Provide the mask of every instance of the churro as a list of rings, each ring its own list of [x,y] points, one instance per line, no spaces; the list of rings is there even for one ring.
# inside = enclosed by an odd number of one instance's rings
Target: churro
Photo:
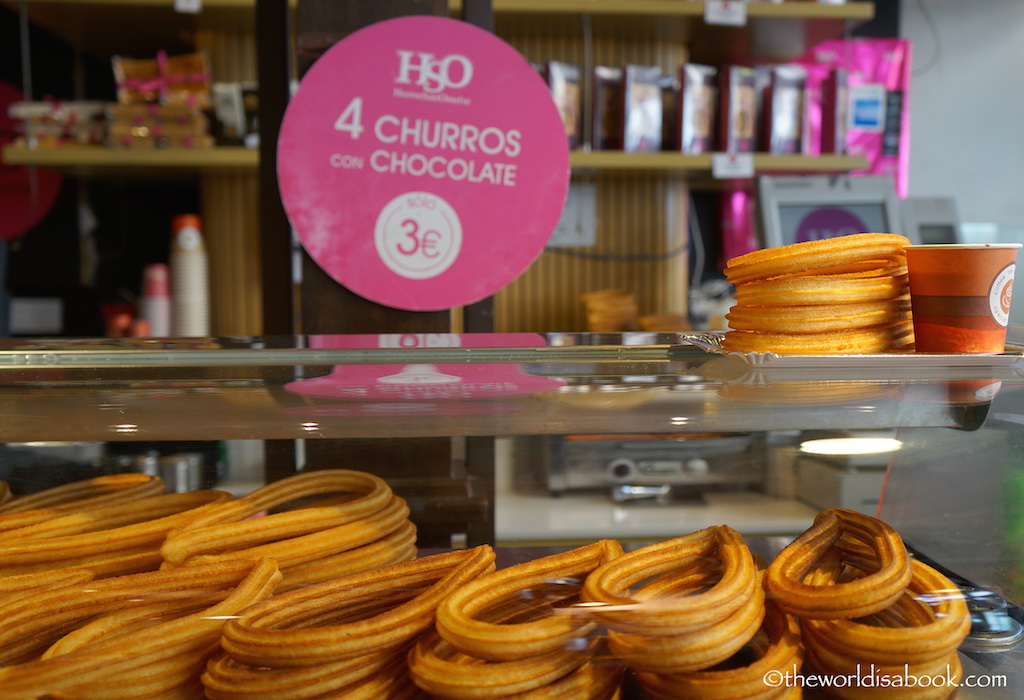
[[[904,266],[889,271],[873,270],[854,276],[846,274],[779,277],[753,281],[736,287],[735,297],[738,304],[750,306],[779,307],[859,303],[890,300],[905,297],[909,294],[909,283]]]
[[[881,521],[848,509],[832,509],[820,512],[811,527],[799,536],[778,554],[766,570],[765,587],[772,600],[783,610],[802,618],[829,619],[852,619],[876,613],[895,603],[903,594],[912,577],[912,568],[905,546],[896,531]],[[873,558],[864,574],[847,580],[838,580],[844,554],[852,551],[855,561],[864,565],[864,551],[869,551]],[[815,567],[819,567],[812,583],[803,580]]]
[[[222,641],[223,653],[212,662],[202,678],[210,698],[268,697],[277,699],[310,697],[346,690],[390,664],[395,655],[432,626],[439,601],[462,586],[494,569],[494,551],[486,545],[469,550],[457,550],[339,578],[314,586],[276,595],[225,626]]]
[[[756,250],[729,260],[725,269],[726,279],[735,284],[751,280],[803,273],[813,270],[827,269],[831,271],[855,269],[859,265],[884,259],[903,257],[903,248],[911,242],[903,235],[884,233],[861,233]]]
[[[766,614],[760,630],[748,644],[753,661],[738,666],[697,671],[685,674],[667,674],[638,673],[637,677],[646,694],[655,700],[732,700],[743,698],[766,700],[785,697],[795,688],[799,690],[795,683],[788,689],[783,683],[776,686],[766,684],[765,680],[771,672],[796,673],[802,666],[804,654],[799,626],[795,618],[783,612],[769,601],[766,605]]]
[[[200,638],[207,647],[216,641],[225,617],[269,596],[280,575],[274,562],[238,561],[113,577],[44,590],[0,607],[0,664],[16,664],[0,669],[0,698],[37,697],[87,680],[75,671],[93,668],[93,673],[107,673],[104,666],[93,667],[94,653],[112,662],[110,678],[133,673],[135,667],[163,657],[161,645],[187,644]],[[214,603],[201,613],[176,618],[163,626],[143,617],[141,626],[132,623],[140,619],[117,613],[138,607],[167,606],[163,619],[176,608],[192,611],[196,599]],[[95,619],[90,631],[43,659],[44,651],[63,637]],[[32,687],[35,696],[25,689]]]
[[[0,533],[42,522],[64,514],[89,510],[117,504],[141,498],[160,495],[166,490],[161,478],[142,474],[115,474],[77,481],[43,490],[35,493],[13,498],[0,506]]]
[[[791,334],[759,331],[729,330],[722,339],[722,349],[727,352],[795,354],[873,354],[903,351],[913,346],[913,329],[911,321],[907,320],[891,324],[843,332],[811,333],[795,333]]]
[[[76,513],[71,513],[11,531],[0,546],[0,576],[39,572],[57,568],[89,568],[97,577],[114,576],[157,569],[161,562],[160,547],[168,532],[190,521],[210,507],[230,501],[232,495],[221,491],[206,490],[148,497]]]
[[[749,550],[738,533],[726,526],[716,526],[630,552],[603,566],[588,577],[582,593],[583,600],[596,604],[588,610],[609,628],[609,649],[634,671],[662,674],[686,673],[711,667],[730,658],[756,634],[764,619],[764,593],[758,568]]]
[[[161,550],[166,567],[236,558],[271,558],[278,562],[284,577],[283,590],[329,578],[335,565],[347,570],[371,568],[381,562],[381,550],[369,550],[372,555],[361,562],[357,556],[337,558],[343,554],[391,537],[389,542],[410,554],[409,510],[404,500],[394,495],[385,481],[371,474],[341,469],[301,473],[264,486],[247,495],[224,504],[168,534]],[[270,512],[277,508],[311,497],[324,498],[308,506],[278,512]]]
[[[595,624],[586,617],[557,611],[521,623],[488,619],[498,609],[511,601],[513,605],[525,590],[532,599],[547,597],[553,601],[567,599],[576,595],[583,581],[592,571],[621,555],[621,545],[613,540],[604,540],[569,551],[510,566],[469,583],[453,593],[441,603],[438,612],[437,626],[439,634],[459,651],[483,659],[495,661],[515,660],[564,649],[576,639],[585,637]]]

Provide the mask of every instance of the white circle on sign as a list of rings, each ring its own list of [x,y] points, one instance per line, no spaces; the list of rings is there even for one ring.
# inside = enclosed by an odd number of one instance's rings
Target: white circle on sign
[[[452,206],[442,198],[429,192],[415,191],[399,195],[386,204],[377,217],[374,230],[376,251],[381,260],[392,272],[404,278],[420,280],[433,278],[447,270],[457,259],[462,247],[462,227],[458,215]]]

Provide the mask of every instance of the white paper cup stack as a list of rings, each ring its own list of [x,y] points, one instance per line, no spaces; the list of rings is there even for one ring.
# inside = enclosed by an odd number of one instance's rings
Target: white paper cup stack
[[[178,337],[210,336],[209,278],[207,256],[199,217],[195,215],[181,215],[174,218],[172,225],[172,236],[170,256],[171,288],[171,335]]]

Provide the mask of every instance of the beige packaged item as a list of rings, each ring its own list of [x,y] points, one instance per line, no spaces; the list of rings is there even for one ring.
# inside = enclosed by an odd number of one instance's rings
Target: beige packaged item
[[[195,106],[205,109],[211,107],[211,78],[207,55],[202,52],[171,56],[161,50],[154,59],[131,59],[120,56],[113,56],[112,63],[117,89],[118,102],[128,104],[157,102],[162,104]]]

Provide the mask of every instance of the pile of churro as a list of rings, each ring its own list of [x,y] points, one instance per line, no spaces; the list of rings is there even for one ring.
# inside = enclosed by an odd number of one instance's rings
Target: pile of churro
[[[729,260],[725,269],[726,279],[735,286],[735,304],[726,317],[729,328],[723,339],[723,350],[741,352],[771,352],[779,354],[853,354],[895,352],[910,349],[914,343],[905,253],[903,248],[911,242],[905,236],[883,233],[863,233],[757,250]]]
[[[970,614],[962,592],[944,575],[918,560],[912,560],[898,534],[886,523],[854,511],[835,509],[820,513],[812,526],[782,551],[769,565],[764,585],[769,596],[782,610],[799,617],[808,664],[819,674],[844,677],[860,668],[873,668],[881,675],[914,677],[919,688],[915,698],[945,698],[955,689],[947,686],[930,687],[929,680],[939,674],[948,675],[954,687],[963,672],[957,649],[971,628]]]
[[[11,493],[0,506],[0,646],[0,700],[51,697],[92,699],[176,698],[310,700],[333,698],[542,698],[609,700],[620,697],[630,675],[650,698],[794,698],[800,685],[767,687],[765,675],[811,669],[820,674],[848,674],[860,664],[920,676],[962,672],[956,650],[971,626],[963,595],[943,574],[910,557],[897,532],[882,521],[849,510],[828,510],[769,563],[754,556],[739,533],[723,524],[625,552],[619,541],[607,540],[499,567],[490,545],[419,556],[404,504],[379,477],[357,471],[331,470],[292,476],[238,498],[215,491],[167,495],[153,476],[101,477],[22,497]],[[941,687],[914,697],[945,697],[953,688]]]

